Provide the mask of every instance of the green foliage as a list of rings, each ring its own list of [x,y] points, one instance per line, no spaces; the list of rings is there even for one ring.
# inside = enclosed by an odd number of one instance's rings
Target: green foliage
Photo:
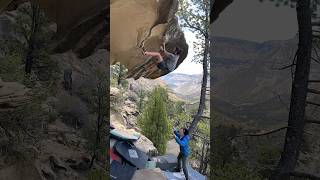
[[[20,34],[24,39],[24,43],[23,45],[27,48],[31,35],[32,37],[33,30],[32,32],[33,20],[33,14],[34,12],[31,4],[29,3],[28,3],[18,7],[17,10],[16,24],[15,29],[16,29],[16,33]],[[36,37],[36,51],[40,51],[44,48],[47,48],[53,35],[53,32],[48,28],[50,24],[49,20],[42,11],[39,12],[38,27]]]
[[[107,172],[103,169],[92,169],[89,173],[88,180],[109,180],[109,176]]]
[[[45,98],[50,95],[54,95],[56,92],[57,81],[60,77],[59,69],[57,63],[51,59],[49,55],[50,51],[48,46],[53,33],[47,29],[49,29],[49,22],[42,12],[41,14],[40,12],[39,29],[37,32],[35,49],[33,53],[33,68],[33,72],[29,76],[25,76],[24,70],[24,66],[27,52],[29,48],[28,43],[31,35],[32,17],[32,9],[30,4],[24,4],[17,9],[17,14],[16,19],[15,30],[18,38],[14,39],[15,38],[3,40],[3,44],[0,45],[1,52],[3,56],[0,60],[1,69],[0,74],[4,81],[16,81],[22,83],[28,87],[37,89],[38,91],[32,90],[37,94],[43,94],[42,98]]]
[[[85,137],[88,141],[86,148],[90,151],[92,156],[96,159],[102,159],[106,157],[107,147],[106,148],[108,134],[107,125],[109,122],[109,96],[107,92],[109,87],[108,82],[108,74],[105,72],[97,72],[97,76],[94,82],[95,86],[91,91],[92,97],[89,102],[95,115],[89,117],[87,121],[86,120],[83,129],[83,133]]]
[[[21,58],[19,55],[13,54],[12,55],[8,55],[5,57],[0,59],[0,77],[1,77],[3,81],[7,81],[9,82],[16,81],[22,83],[24,79],[24,71],[23,66],[21,62]]]
[[[142,111],[144,107],[145,100],[146,94],[146,92],[142,90],[139,90],[138,95],[139,99],[138,104],[138,111],[141,112],[142,112]]]
[[[262,178],[256,173],[249,170],[244,164],[234,163],[227,163],[229,164],[224,164],[226,165],[219,169],[214,169],[212,174],[211,175],[210,179],[215,180],[236,180],[234,179],[241,180],[262,180]]]
[[[118,63],[110,67],[111,74],[110,79],[111,77],[111,86],[120,86],[126,89],[128,88],[128,81],[126,79],[126,75],[128,71],[125,66],[120,64],[121,63]]]
[[[264,146],[260,146],[258,151],[259,155],[258,156],[259,172],[263,177],[268,178],[273,171],[277,164],[279,159],[280,159],[281,151],[282,151],[280,148],[269,145],[262,145]]]
[[[142,133],[152,141],[160,154],[164,154],[166,152],[166,148],[168,140],[169,140],[169,136],[171,133],[172,126],[167,116],[167,109],[166,104],[168,100],[168,96],[166,90],[158,85],[152,92],[149,98],[142,114],[142,116],[138,123],[142,130]]]
[[[197,39],[198,40],[193,43],[193,48],[195,52],[195,54],[193,58],[193,61],[200,63],[203,61],[205,51],[209,60],[209,54],[207,50],[205,49],[208,49],[207,45],[205,42],[207,38],[208,40],[209,34],[209,24],[210,26],[209,17],[209,13],[211,9],[210,6],[210,0],[205,0],[201,1],[195,0],[179,0],[179,9],[178,11],[179,21],[182,27],[189,29],[190,31],[194,33]]]
[[[239,130],[235,126],[225,125],[221,125],[214,128],[213,146],[211,156],[211,169],[212,167],[211,179],[224,180],[231,180],[235,179],[244,180],[261,180],[262,178],[260,174],[248,168],[246,164],[241,161],[237,160],[239,155],[238,151],[232,143],[232,139],[237,135]]]
[[[212,158],[212,162],[214,162],[214,165],[217,166],[223,167],[227,164],[233,162],[234,158],[238,156],[238,153],[236,149],[232,144],[232,137],[233,137],[237,134],[238,130],[233,126],[223,126],[221,125],[214,129],[215,132],[213,137],[213,145],[212,150],[213,148]]]

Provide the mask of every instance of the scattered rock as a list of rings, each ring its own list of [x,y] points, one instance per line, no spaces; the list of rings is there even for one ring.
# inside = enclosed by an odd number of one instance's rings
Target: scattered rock
[[[0,127],[0,147],[6,146],[9,142],[9,138],[8,138],[4,129]]]
[[[55,174],[50,167],[46,166],[44,166],[41,168],[41,172],[44,177],[48,180],[56,180],[56,176]]]
[[[60,159],[54,156],[50,156],[49,159],[51,168],[56,172],[60,170],[68,171],[67,170],[67,169],[63,163]]]

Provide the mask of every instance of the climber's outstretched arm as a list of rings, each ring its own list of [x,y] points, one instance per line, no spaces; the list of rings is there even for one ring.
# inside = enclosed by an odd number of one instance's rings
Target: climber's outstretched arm
[[[150,52],[146,51],[145,53],[144,51],[144,54],[149,56],[153,56],[157,57],[158,61],[157,60],[158,63],[162,61],[163,61],[163,59],[160,53],[158,52]]]

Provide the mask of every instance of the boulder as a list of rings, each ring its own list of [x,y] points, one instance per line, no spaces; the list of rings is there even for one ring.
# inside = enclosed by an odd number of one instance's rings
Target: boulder
[[[163,37],[165,37],[167,51],[172,52],[175,46],[182,48],[182,53],[178,61],[177,66],[183,62],[188,53],[188,44],[187,44],[183,33],[178,24],[178,20],[175,14],[178,9],[178,0],[146,0],[138,1],[116,0],[112,0],[110,7],[110,12],[111,16],[110,21],[112,25],[110,28],[110,42],[112,51],[111,54],[111,64],[119,62],[128,68],[128,77],[133,77],[136,79],[143,77],[154,79],[166,74],[154,66],[151,71],[146,71],[145,68],[153,63],[150,57],[142,56],[142,47],[149,51],[159,51],[163,41]]]
[[[146,137],[142,135],[141,136],[135,143],[134,141],[134,145],[142,151],[148,154],[157,154],[157,150],[153,143]]]
[[[166,176],[163,174],[162,173],[160,169],[158,168],[154,168],[156,169],[145,169],[137,170],[134,175],[132,179],[133,180],[150,180],[148,179],[157,180],[167,180]]]
[[[3,82],[0,78],[0,112],[9,111],[14,109],[26,103],[29,98],[26,93],[30,90],[23,85],[19,83],[15,82]]]

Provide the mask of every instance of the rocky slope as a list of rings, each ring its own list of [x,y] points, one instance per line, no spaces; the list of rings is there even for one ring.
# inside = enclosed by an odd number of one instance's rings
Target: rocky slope
[[[242,40],[223,37],[213,37],[213,44],[211,49],[213,69],[212,103],[214,111],[220,114],[223,118],[223,122],[220,119],[219,123],[227,123],[241,124],[243,132],[261,133],[270,129],[282,127],[287,124],[292,81],[290,68],[282,70],[280,68],[291,64],[296,50],[298,41],[296,37],[288,40],[280,41],[268,41],[263,43],[259,43]],[[254,168],[255,166],[259,146],[267,145],[281,151],[283,146],[285,131],[263,137],[258,137],[238,138],[235,143],[240,152],[240,157],[247,162]],[[320,165],[318,160],[319,144],[317,131],[318,127],[310,124],[306,126],[304,137],[305,141],[297,169],[312,174],[319,175],[319,170]],[[310,79],[320,79],[319,64],[312,62]],[[320,114],[315,107],[307,106],[307,116],[317,119],[320,119]],[[314,95],[308,94],[308,100],[315,102],[319,102],[320,98]],[[320,89],[320,85],[314,84],[308,88]]]
[[[215,37],[212,49],[212,61],[214,68],[213,81],[214,85],[212,86],[213,92],[213,103],[216,110],[234,119],[251,120],[255,120],[259,122],[268,121],[269,125],[273,122],[282,122],[286,121],[287,111],[287,107],[289,102],[290,88],[291,86],[290,69],[282,70],[276,70],[279,68],[287,65],[291,63],[291,59],[294,55],[296,47],[296,39],[285,41],[273,41],[262,43],[258,43],[221,37]]]
[[[15,109],[15,108],[27,103],[27,102],[29,98],[27,92],[28,94],[28,88],[27,88],[23,85],[19,83],[13,82],[3,82],[0,77],[0,112],[3,111],[9,111]]]
[[[57,63],[56,86],[52,88],[56,91],[42,101],[37,103],[40,107],[39,112],[25,110],[20,108],[22,112],[27,114],[37,121],[34,127],[25,128],[26,132],[13,129],[10,126],[14,125],[14,121],[18,121],[24,123],[23,114],[19,115],[15,110],[22,105],[27,105],[35,102],[30,98],[36,96],[30,92],[42,94],[36,88],[44,85],[36,79],[37,86],[33,86],[28,89],[24,86],[16,82],[4,82],[0,80],[0,125],[0,145],[1,149],[0,164],[0,180],[13,179],[39,180],[50,179],[80,179],[88,179],[92,172],[91,170],[105,172],[105,167],[106,157],[99,156],[93,164],[93,170],[89,169],[92,154],[89,149],[90,143],[92,143],[88,138],[88,134],[92,125],[96,123],[97,115],[93,107],[89,102],[94,96],[94,92],[97,87],[97,80],[98,72],[103,72],[107,70],[108,66],[108,51],[105,42],[99,41],[104,39],[103,37],[93,43],[91,38],[96,38],[98,28],[98,24],[102,26],[104,19],[100,17],[92,17],[100,13],[105,9],[104,2],[100,3],[93,1],[74,4],[72,5],[71,1],[40,1],[40,6],[57,22],[59,31],[56,35],[61,37],[58,38],[51,44],[54,48],[57,44],[66,47],[61,53],[54,52],[47,57],[50,61]],[[15,18],[16,14],[14,11],[7,12],[0,14],[0,41],[5,39],[13,41],[17,40],[21,42],[22,38],[14,31]],[[66,68],[72,69],[73,88],[71,96],[63,87],[63,73]],[[15,112],[17,116],[23,119],[10,119],[10,125],[7,124],[6,118],[10,112]],[[75,49],[80,49],[85,47],[90,44],[91,49],[83,56]],[[13,3],[19,4],[24,1],[13,1],[8,7],[13,11],[16,7]],[[9,59],[3,58],[2,49],[0,50],[0,61],[6,61]],[[37,117],[40,112],[44,111],[44,117]],[[98,34],[99,37],[106,35],[106,31]],[[3,1],[0,4],[0,9],[3,9]],[[70,7],[74,7],[74,11],[70,12]],[[88,30],[92,27],[96,28],[94,31]],[[14,159],[15,156],[21,157],[21,159]],[[62,17],[52,17],[58,14]],[[89,18],[85,23],[83,18]],[[7,149],[9,154],[2,150]],[[64,39],[69,42],[59,41]],[[7,44],[2,44],[5,49]],[[56,12],[61,11],[62,15]],[[66,16],[67,11],[70,16]],[[87,36],[89,32],[90,37]],[[41,128],[37,129],[39,125]]]
[[[77,3],[71,0],[32,0],[30,1],[40,6],[41,10],[45,12],[46,16],[57,25],[57,34],[56,36],[57,42],[54,46],[56,51],[60,53],[72,50],[80,57],[87,57],[93,53],[95,48],[107,38],[109,33],[107,27],[109,22],[106,21],[109,13],[109,1],[99,0],[90,1],[82,0],[77,1]],[[11,11],[16,9],[19,5],[29,1],[27,0],[4,0],[0,2],[0,14],[6,10]]]

